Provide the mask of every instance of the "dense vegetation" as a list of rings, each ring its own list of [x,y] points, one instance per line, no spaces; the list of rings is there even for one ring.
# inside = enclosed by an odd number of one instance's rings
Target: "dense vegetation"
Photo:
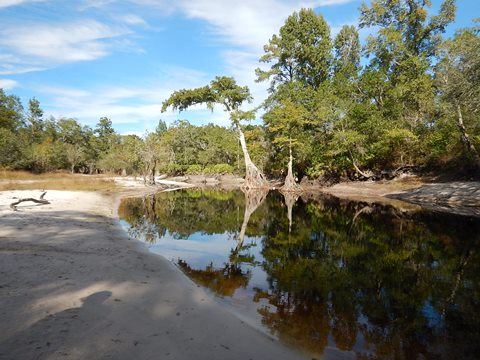
[[[264,47],[265,53],[260,60],[263,67],[256,70],[258,81],[270,82],[269,96],[263,103],[263,125],[243,127],[251,158],[268,176],[285,176],[290,149],[294,157],[293,169],[299,179],[306,175],[312,178],[367,178],[394,175],[403,169],[452,171],[478,175],[480,167],[480,117],[479,112],[480,86],[480,27],[476,26],[458,31],[451,39],[444,39],[442,35],[455,16],[455,0],[445,0],[437,15],[428,15],[430,1],[410,0],[402,1],[372,0],[370,5],[364,4],[360,9],[360,27],[377,29],[361,47],[358,31],[354,26],[344,26],[332,40],[328,24],[322,16],[309,9],[293,13]],[[238,122],[230,129],[210,125],[196,127],[181,119],[168,127],[161,120],[155,132],[146,134],[143,138],[133,135],[121,136],[114,131],[110,118],[101,118],[95,128],[83,126],[75,119],[45,119],[39,102],[33,97],[25,111],[19,98],[0,89],[0,167],[41,172],[62,169],[87,173],[110,171],[148,175],[158,172],[179,173],[214,173],[237,172],[242,175],[245,170],[242,151],[238,143]]]

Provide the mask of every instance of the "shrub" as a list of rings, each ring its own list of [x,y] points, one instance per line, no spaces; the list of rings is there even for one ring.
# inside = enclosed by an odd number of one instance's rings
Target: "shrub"
[[[192,164],[191,166],[190,164],[186,170],[186,174],[196,175],[201,174],[204,172],[203,167],[199,164]]]
[[[184,175],[187,170],[188,166],[175,164],[165,164],[167,165],[162,165],[158,167],[158,172],[173,176],[178,175]]]
[[[204,171],[205,174],[232,174],[234,171],[234,169],[231,165],[227,164],[217,164],[213,165],[210,165],[205,168]]]

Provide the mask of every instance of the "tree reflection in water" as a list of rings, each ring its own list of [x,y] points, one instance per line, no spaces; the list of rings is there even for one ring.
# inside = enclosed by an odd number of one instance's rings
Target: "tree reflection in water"
[[[179,267],[195,281],[221,296],[236,298],[239,288],[250,293],[249,301],[257,305],[257,312],[263,324],[276,336],[315,357],[321,356],[328,346],[352,353],[359,359],[473,359],[480,353],[479,274],[480,221],[476,219],[425,212],[411,212],[389,206],[343,201],[329,197],[297,200],[284,198],[278,193],[245,195],[240,192],[189,190],[160,194],[142,199],[131,199],[122,203],[119,215],[129,223],[130,234],[134,237],[161,243],[165,238],[186,239],[191,235],[201,233],[205,242],[214,234],[223,234],[225,241],[235,241],[225,253],[223,266],[215,266],[206,254],[203,266],[193,266],[187,257],[178,261]]]

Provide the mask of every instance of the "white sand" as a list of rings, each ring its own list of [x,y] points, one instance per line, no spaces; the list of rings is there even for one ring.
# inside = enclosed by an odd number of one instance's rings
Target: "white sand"
[[[63,191],[48,191],[45,197],[52,204],[21,203],[16,213],[8,207],[14,198],[39,197],[41,191],[0,191],[0,359],[253,359],[297,359],[306,358],[245,324],[208,296],[201,288],[197,287],[164,258],[147,252],[143,246],[128,237],[118,225],[114,215],[114,199],[96,193]]]

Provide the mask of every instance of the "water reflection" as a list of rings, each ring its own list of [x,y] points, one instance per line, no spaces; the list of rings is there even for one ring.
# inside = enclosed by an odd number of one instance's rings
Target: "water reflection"
[[[331,197],[285,198],[279,193],[248,193],[205,190],[184,190],[123,201],[119,211],[133,237],[151,243],[153,249],[174,260],[185,273],[198,283],[210,289],[246,316],[254,318],[278,338],[297,347],[312,357],[320,357],[333,349],[347,358],[373,359],[475,359],[480,352],[479,280],[480,270],[478,248],[480,241],[480,223],[478,219],[425,212],[408,212],[389,206],[343,201]]]

